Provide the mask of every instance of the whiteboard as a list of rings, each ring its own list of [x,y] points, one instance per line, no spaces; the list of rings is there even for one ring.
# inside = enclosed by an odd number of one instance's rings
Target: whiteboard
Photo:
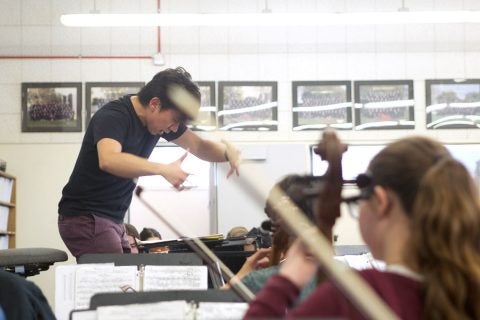
[[[226,174],[228,171],[228,165],[224,163],[218,165],[218,171],[216,179],[217,183],[217,232],[227,234],[230,229],[236,226],[243,226],[249,229],[255,227],[259,227],[262,221],[267,219],[264,209],[266,197],[271,187],[285,175],[294,173],[299,174],[308,174],[310,166],[308,145],[303,143],[293,143],[291,144],[270,144],[240,145],[238,146],[247,157],[241,165],[240,175],[242,176],[242,172],[252,171],[262,173],[255,179],[262,179],[262,183],[269,187],[262,190],[263,195],[256,197],[251,194],[250,190],[246,190],[242,182],[241,178],[233,177],[226,179]]]

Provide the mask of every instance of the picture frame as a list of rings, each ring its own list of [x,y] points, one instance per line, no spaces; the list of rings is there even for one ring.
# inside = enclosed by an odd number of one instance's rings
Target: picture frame
[[[344,130],[353,128],[351,81],[292,81],[292,127],[293,131],[315,130],[321,130],[330,127],[337,129]]]
[[[217,127],[217,115],[215,83],[214,81],[198,81],[196,83],[200,89],[201,97],[201,104],[199,112],[197,119],[193,120],[188,123],[188,127],[195,131],[214,131]]]
[[[388,129],[412,129],[415,127],[414,116],[414,103],[413,80],[378,80],[374,81],[354,81],[354,90],[355,130]]]
[[[136,94],[146,84],[143,82],[86,82],[85,86],[86,92],[86,105],[85,128],[87,128],[91,118],[102,106],[108,102],[119,98],[128,94]]]
[[[271,81],[254,82],[246,81],[221,81],[218,85],[219,96],[218,97],[218,126],[220,130],[237,131],[278,131],[278,111],[277,88],[277,82]]]
[[[470,79],[459,81],[452,79],[438,79],[434,80],[425,80],[426,96],[426,125],[427,129],[447,129],[470,128],[480,128],[480,79]]]
[[[22,132],[82,132],[81,116],[82,98],[82,84],[78,82],[64,83],[53,82],[51,83],[21,83],[22,109],[22,126]]]

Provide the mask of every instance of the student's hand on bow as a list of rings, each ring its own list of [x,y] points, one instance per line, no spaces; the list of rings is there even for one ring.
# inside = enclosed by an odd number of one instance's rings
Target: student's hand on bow
[[[297,287],[302,288],[311,280],[318,268],[318,264],[308,251],[306,247],[301,241],[300,239],[297,239],[287,251],[286,258],[281,267],[279,273],[294,283]]]
[[[247,258],[241,269],[237,272],[236,276],[241,279],[242,278],[251,272],[255,270],[264,268],[269,265],[269,256],[271,252],[271,248],[260,248],[253,254]]]

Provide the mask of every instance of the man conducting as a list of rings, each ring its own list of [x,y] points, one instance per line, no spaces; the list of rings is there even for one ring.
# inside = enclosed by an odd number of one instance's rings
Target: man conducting
[[[216,142],[202,138],[186,127],[185,122],[196,117],[200,106],[200,92],[196,84],[192,82],[190,74],[182,68],[167,69],[158,73],[135,95],[128,95],[108,103],[95,113],[87,128],[75,166],[68,182],[63,189],[59,207],[58,227],[62,240],[75,258],[87,253],[114,253],[131,252],[123,222],[125,214],[131,202],[135,185],[134,178],[151,175],[161,175],[178,190],[183,190],[183,183],[189,174],[180,167],[189,151],[202,160],[213,162],[230,162],[230,170],[227,175],[239,174],[240,151],[227,142]],[[170,141],[188,151],[177,160],[167,165],[147,160],[160,138]]]

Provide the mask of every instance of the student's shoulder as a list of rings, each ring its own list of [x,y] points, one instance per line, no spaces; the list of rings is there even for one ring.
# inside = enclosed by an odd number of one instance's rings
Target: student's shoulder
[[[411,292],[412,295],[418,293],[421,287],[421,281],[405,274],[397,273],[398,272],[383,271],[375,269],[369,269],[365,270],[359,271],[360,275],[378,292],[383,294],[394,293],[401,288],[405,292]]]
[[[278,274],[279,268],[279,266],[272,266],[270,267],[264,268],[253,271],[246,275],[244,278],[247,281],[251,281],[264,283],[265,282],[272,276]]]

